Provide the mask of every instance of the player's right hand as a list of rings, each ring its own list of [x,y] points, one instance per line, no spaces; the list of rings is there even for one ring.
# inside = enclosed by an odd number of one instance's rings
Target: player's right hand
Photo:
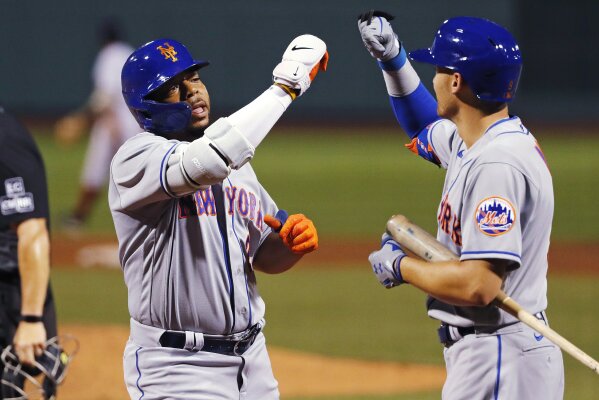
[[[312,81],[316,76],[319,70],[326,71],[329,57],[325,42],[313,35],[306,34],[297,37],[289,44],[283,55],[282,60],[273,70],[273,80],[275,84],[282,85],[293,90],[294,94],[301,96],[309,88]],[[292,98],[296,98],[293,94],[289,93]]]
[[[363,43],[370,54],[375,58],[381,61],[387,61],[395,57],[399,54],[401,47],[397,36],[394,32],[390,22],[395,17],[383,11],[371,10],[358,16],[358,27]]]
[[[15,352],[21,363],[28,365],[33,365],[35,361],[35,357],[41,355],[45,347],[46,337],[46,331],[42,322],[32,323],[21,321],[17,328],[13,341]]]
[[[406,255],[401,247],[389,234],[385,233],[382,237],[381,249],[371,253],[368,258],[374,273],[381,284],[388,289],[399,285],[405,283],[402,277],[400,267],[401,261]]]
[[[318,238],[317,231],[312,221],[303,214],[294,214],[287,217],[285,221],[281,219],[281,215],[279,213],[274,217],[266,214],[263,221],[276,232],[278,232],[279,236],[283,242],[293,253],[300,254],[306,254],[318,249]]]

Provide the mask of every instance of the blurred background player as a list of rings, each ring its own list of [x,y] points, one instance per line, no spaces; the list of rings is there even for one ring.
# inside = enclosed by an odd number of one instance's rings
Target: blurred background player
[[[57,335],[56,317],[53,298],[49,283],[50,255],[49,228],[49,211],[45,167],[37,146],[27,130],[13,118],[0,109],[0,288],[0,349],[13,344],[14,351],[22,364],[31,366],[37,356],[42,355],[47,339]],[[3,376],[3,380],[8,380],[22,387],[24,376],[13,377]],[[2,390],[6,393],[7,388],[3,383]],[[45,388],[53,393],[55,388]],[[11,399],[16,392],[9,392]]]
[[[55,127],[55,134],[60,144],[68,145],[76,141],[91,124],[90,136],[80,180],[80,186],[75,206],[62,222],[67,228],[77,228],[85,222],[91,213],[95,204],[107,181],[110,161],[118,148],[125,140],[141,131],[128,109],[122,97],[120,75],[122,67],[133,48],[123,41],[123,30],[117,20],[109,18],[100,25],[97,32],[101,47],[92,68],[93,91],[83,108],[59,120]]]
[[[428,263],[406,255],[400,245],[384,233],[380,250],[371,253],[369,261],[380,283],[387,288],[409,283],[428,294],[427,307],[429,317],[440,320],[439,339],[443,345],[447,375],[441,398],[450,400],[483,399],[563,399],[564,373],[561,351],[556,345],[492,304],[501,289],[546,324],[548,252],[554,205],[552,179],[543,154],[534,137],[518,117],[509,115],[508,104],[515,98],[522,67],[522,57],[518,44],[506,29],[489,20],[472,17],[456,17],[448,19],[441,25],[430,48],[409,52],[410,59],[434,65],[437,70],[433,80],[436,102],[421,82],[389,22],[393,17],[383,12],[369,12],[359,18],[358,25],[365,47],[378,60],[396,118],[412,140],[408,148],[423,158],[447,170],[438,215],[437,239],[460,257],[458,261]]]

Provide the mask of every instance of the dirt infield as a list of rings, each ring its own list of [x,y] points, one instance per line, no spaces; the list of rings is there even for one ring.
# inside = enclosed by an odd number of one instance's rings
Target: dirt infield
[[[101,266],[118,268],[117,244],[113,237],[83,236],[70,236],[58,235],[52,237],[52,263],[56,266],[75,266],[90,267]],[[556,242],[551,244],[549,255],[549,273],[554,274],[599,274],[599,243],[574,243]],[[305,257],[302,261],[302,266],[321,265],[325,264],[334,267],[344,267],[348,265],[363,265],[367,268],[367,258],[369,253],[378,247],[378,242],[358,241],[332,241],[322,240],[318,251]]]
[[[428,390],[440,390],[445,377],[444,368],[435,366],[365,361],[342,358],[335,358],[274,347],[268,347],[275,374],[279,382],[281,397],[308,396],[376,395],[410,393]],[[129,398],[123,382],[122,359],[122,352],[128,336],[128,328],[121,326],[94,326],[64,325],[60,327],[61,332],[73,334],[79,338],[81,343],[80,353],[76,356],[67,377],[59,392],[61,400],[113,400]]]

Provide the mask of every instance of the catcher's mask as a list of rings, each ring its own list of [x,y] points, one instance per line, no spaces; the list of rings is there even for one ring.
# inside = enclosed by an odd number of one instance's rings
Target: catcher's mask
[[[47,340],[45,349],[41,355],[36,357],[34,364],[30,366],[21,364],[14,352],[12,345],[5,348],[0,356],[1,361],[4,365],[1,381],[1,392],[3,400],[28,400],[37,399],[52,400],[56,399],[56,389],[63,381],[66,375],[68,367],[79,348],[79,341],[71,335],[60,335]]]

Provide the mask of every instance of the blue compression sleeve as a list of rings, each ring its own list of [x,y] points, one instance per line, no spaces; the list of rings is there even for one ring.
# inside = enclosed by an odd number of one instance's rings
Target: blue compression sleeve
[[[377,61],[379,66],[382,70],[389,71],[396,71],[402,68],[407,60],[407,55],[404,48],[402,46],[400,51],[398,55],[391,59],[385,62],[381,61]]]
[[[401,97],[390,96],[391,105],[397,120],[401,126],[407,133],[410,138],[416,137],[426,126],[439,118],[437,114],[437,102],[423,84],[421,81],[416,90],[407,96]]]

